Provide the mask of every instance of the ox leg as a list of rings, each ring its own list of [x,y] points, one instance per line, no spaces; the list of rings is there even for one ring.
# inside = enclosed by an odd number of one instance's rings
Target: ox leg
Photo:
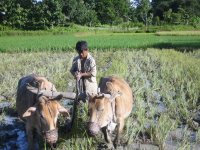
[[[32,130],[27,126],[29,125],[26,125],[26,130],[28,141],[28,150],[34,150],[34,145],[33,134]]]
[[[119,147],[120,141],[120,136],[124,127],[124,118],[119,118],[118,120],[117,118],[117,123],[116,132],[116,136],[114,142],[115,149],[118,145]]]
[[[102,130],[104,137],[104,138],[107,143],[108,149],[110,149],[114,148],[113,145],[111,138],[108,133],[107,127],[103,127]]]
[[[26,126],[26,130],[28,142],[28,150],[39,150],[39,146],[37,140],[39,138],[35,137],[33,136],[37,136],[37,134],[34,130],[34,129],[30,127],[30,124],[29,126],[27,122]]]

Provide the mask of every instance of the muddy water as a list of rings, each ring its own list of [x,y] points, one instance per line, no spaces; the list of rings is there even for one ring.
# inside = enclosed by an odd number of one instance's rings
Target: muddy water
[[[27,143],[25,131],[24,123],[18,119],[16,112],[12,111],[10,107],[12,107],[12,104],[8,102],[4,102],[0,103],[0,142],[0,150],[26,150],[27,148]]]

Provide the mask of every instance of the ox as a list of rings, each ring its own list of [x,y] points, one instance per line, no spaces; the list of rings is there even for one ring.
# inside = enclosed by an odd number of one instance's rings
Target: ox
[[[107,143],[109,148],[113,147],[113,144],[110,135],[109,137],[109,132],[116,130],[116,136],[114,142],[114,146],[116,147],[119,143],[120,133],[122,132],[124,125],[125,118],[127,118],[131,112],[132,111],[133,99],[132,91],[128,84],[122,79],[118,77],[111,76],[109,77],[105,77],[100,79],[98,94],[94,95],[89,95],[89,119],[88,128],[89,134],[94,135],[96,135],[100,130],[101,129],[104,135],[104,137]]]
[[[16,108],[19,115],[22,120],[25,121],[27,137],[28,137],[28,149],[37,149],[39,145],[35,142],[36,140],[35,135],[34,133],[38,133],[36,135],[43,136],[46,141],[50,144],[52,148],[55,147],[56,142],[58,138],[58,133],[56,125],[57,124],[57,120],[59,113],[69,116],[69,112],[62,106],[58,103],[58,100],[62,99],[63,95],[68,98],[74,99],[75,97],[75,93],[67,93],[57,92],[55,86],[44,77],[43,77],[33,74],[23,77],[19,80],[17,89]]]

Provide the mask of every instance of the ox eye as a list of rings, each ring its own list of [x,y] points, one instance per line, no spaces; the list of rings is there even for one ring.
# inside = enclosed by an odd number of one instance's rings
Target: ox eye
[[[41,115],[40,118],[40,120],[42,124],[46,124],[46,121],[43,115]]]
[[[41,119],[44,119],[44,115],[42,111],[40,114]]]
[[[42,114],[40,115],[41,119],[44,119],[44,116]]]
[[[100,106],[96,108],[98,112],[99,111],[103,111],[104,109],[104,108]]]

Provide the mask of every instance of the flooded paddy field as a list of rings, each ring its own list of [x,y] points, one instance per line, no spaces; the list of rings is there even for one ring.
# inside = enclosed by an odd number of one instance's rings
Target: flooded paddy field
[[[0,105],[1,120],[0,127],[0,149],[4,150],[21,149],[27,149],[27,141],[26,136],[24,123],[18,119],[17,113],[13,110],[12,109],[12,104],[9,102],[1,102]]]
[[[124,78],[129,84],[132,89],[135,100],[132,112],[126,123],[119,149],[173,149],[191,149],[198,150],[200,146],[200,110],[199,106],[200,102],[200,49],[193,52],[182,52],[171,49],[160,50],[156,49],[138,50],[125,49],[114,53],[111,49],[106,51],[96,50],[92,51],[92,55],[95,57],[97,65],[97,81],[103,76],[114,75]],[[66,53],[62,52],[58,53],[42,52],[40,53],[26,53],[0,54],[0,58],[3,62],[0,62],[0,113],[0,149],[27,149],[27,144],[26,135],[23,122],[18,118],[15,108],[16,87],[19,79],[23,76],[33,73],[45,76],[52,82],[53,82],[58,90],[72,92],[75,88],[75,82],[69,71],[72,59],[77,53]],[[101,135],[97,138],[90,138],[87,134],[86,128],[87,116],[87,104],[83,104],[78,111],[76,121],[70,133],[66,131],[66,121],[61,117],[59,122],[60,134],[57,146],[57,149],[106,149],[105,142]],[[61,102],[67,107],[72,105],[62,100]]]

